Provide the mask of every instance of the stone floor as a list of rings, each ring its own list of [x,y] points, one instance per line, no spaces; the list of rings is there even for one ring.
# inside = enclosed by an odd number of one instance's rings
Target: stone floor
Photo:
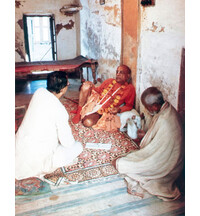
[[[28,103],[30,100],[33,94],[37,89],[42,87],[45,88],[46,88],[46,80],[44,79],[40,79],[42,80],[16,80],[15,85],[15,106],[21,106]],[[80,85],[81,85],[80,79],[69,79],[70,85],[65,95],[66,97],[70,95],[70,96],[74,98],[78,98]]]

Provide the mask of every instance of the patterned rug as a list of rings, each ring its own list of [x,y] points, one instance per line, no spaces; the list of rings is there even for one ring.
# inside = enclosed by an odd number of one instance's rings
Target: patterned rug
[[[45,181],[50,184],[55,186],[59,186],[61,184],[74,184],[82,182],[92,180],[90,179],[95,179],[104,177],[118,174],[118,171],[110,164],[102,164],[104,165],[99,165],[92,167],[85,168],[66,172],[65,169],[62,168],[58,169],[53,173],[49,174],[45,176]]]
[[[103,176],[107,176],[117,172],[114,168],[110,163],[115,159],[121,155],[123,155],[133,150],[138,149],[138,145],[125,133],[117,131],[115,132],[109,132],[100,130],[96,130],[89,128],[84,127],[82,123],[74,124],[71,120],[74,115],[69,112],[77,108],[77,99],[67,100],[69,99],[63,99],[62,102],[66,108],[70,116],[69,123],[76,141],[80,141],[83,145],[84,149],[82,153],[79,155],[77,164],[72,165],[63,167],[50,174],[45,176],[45,177],[50,183],[56,185],[62,180],[62,176],[66,178],[70,181],[83,181],[88,180],[88,175],[85,173],[90,173],[89,179],[96,178]],[[111,148],[109,150],[101,149],[94,149],[86,148],[86,143],[92,143],[111,144]],[[103,173],[101,171],[106,169],[110,171]],[[100,166],[100,165],[109,164],[106,166]],[[71,172],[76,171],[77,172]]]
[[[76,140],[81,142],[83,144],[84,150],[80,155],[79,158],[78,162],[76,165],[65,167],[66,172],[67,171],[71,171],[77,169],[89,167],[97,165],[102,164],[108,163],[112,161],[120,155],[122,155],[132,150],[138,149],[138,145],[125,133],[119,131],[111,132],[104,131],[100,130],[95,130],[91,128],[85,128],[81,122],[77,123],[79,124],[72,124],[74,123],[70,120],[74,115],[75,114],[70,114],[70,118],[69,123],[71,127],[72,131],[73,134]],[[111,149],[109,150],[95,149],[91,149],[85,148],[86,144],[87,143],[93,143],[112,144]],[[73,110],[77,108],[77,104],[69,100],[65,99],[64,101],[63,99],[63,104],[66,108],[69,114],[71,110]]]
[[[63,98],[61,102],[62,102],[68,112],[70,116],[69,123],[71,127],[73,135],[77,141],[80,141],[83,145],[84,149],[82,153],[79,155],[77,164],[72,165],[63,167],[58,169],[52,173],[45,176],[46,180],[50,183],[54,185],[58,185],[64,178],[66,182],[69,181],[77,182],[83,181],[94,178],[98,178],[102,176],[106,176],[116,174],[117,171],[109,164],[119,156],[136,149],[138,149],[138,145],[131,139],[129,137],[126,133],[117,131],[115,132],[109,132],[100,130],[96,130],[89,128],[84,127],[82,123],[74,124],[72,123],[71,118],[75,115],[69,112],[77,108],[77,99],[69,99]],[[92,143],[111,144],[111,148],[109,150],[101,149],[94,149],[86,148],[86,143]],[[21,122],[24,113],[24,108],[22,107],[21,113],[18,109],[16,112],[16,123],[18,128]],[[100,166],[105,165],[107,166]],[[90,175],[90,177],[87,176]]]
[[[34,195],[38,195],[47,193],[51,191],[50,185],[42,180],[35,177],[30,177],[32,178],[29,178],[21,180],[16,180],[15,183],[15,196],[23,196]]]

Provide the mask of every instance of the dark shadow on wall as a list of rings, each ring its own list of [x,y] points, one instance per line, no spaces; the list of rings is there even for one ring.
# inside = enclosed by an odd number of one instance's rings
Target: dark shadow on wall
[[[180,75],[179,84],[178,101],[178,112],[180,115],[183,127],[184,135],[184,147],[183,145],[184,153],[185,156],[185,48],[182,48],[181,58]],[[177,180],[177,184],[179,185],[180,191],[183,193],[181,194],[185,194],[185,159],[184,161],[184,165],[183,170],[180,176]]]

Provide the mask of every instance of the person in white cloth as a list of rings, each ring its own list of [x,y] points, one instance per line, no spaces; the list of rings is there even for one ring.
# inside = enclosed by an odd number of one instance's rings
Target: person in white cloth
[[[116,159],[113,164],[121,174],[125,174],[128,187],[128,192],[132,194],[136,194],[138,189],[140,196],[145,190],[152,194],[166,201],[180,199],[181,194],[175,182],[180,175],[183,168],[184,147],[183,146],[183,134],[182,125],[178,114],[174,107],[166,101],[164,101],[162,93],[155,87],[149,87],[142,93],[141,98],[142,103],[149,113],[153,116],[146,133],[142,130],[138,130],[138,136],[141,140],[140,149],[130,152],[126,156]]]
[[[73,163],[74,159],[82,152],[83,148],[81,143],[75,141],[70,127],[68,122],[69,116],[65,108],[59,100],[67,91],[69,83],[65,72],[55,71],[47,75],[47,89],[43,88],[39,88],[34,94],[31,100],[21,125],[16,133],[15,154],[15,178],[19,180],[31,177],[37,177],[42,179],[45,174],[55,171],[58,168]]]

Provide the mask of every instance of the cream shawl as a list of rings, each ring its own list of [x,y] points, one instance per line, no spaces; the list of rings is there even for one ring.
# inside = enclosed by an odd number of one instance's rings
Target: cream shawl
[[[177,199],[180,195],[179,189],[177,187],[174,182],[180,174],[183,166],[183,133],[180,120],[176,111],[168,102],[165,102],[162,107],[159,113],[154,116],[149,126],[149,129],[144,137],[141,142],[140,146],[140,150],[136,150],[117,160],[117,168],[121,174],[125,174],[134,181],[139,182],[140,186],[151,194],[156,195],[160,198],[164,200],[170,200]]]

